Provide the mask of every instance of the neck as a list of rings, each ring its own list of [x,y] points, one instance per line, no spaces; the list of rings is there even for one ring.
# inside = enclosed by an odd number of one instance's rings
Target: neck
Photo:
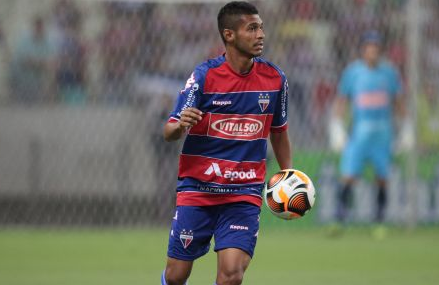
[[[249,73],[253,65],[253,57],[249,57],[248,55],[245,55],[235,49],[231,48],[226,48],[226,54],[225,56],[226,60],[234,71],[239,74],[244,74]]]
[[[369,67],[374,68],[378,65],[377,64],[376,62],[366,62]]]
[[[378,64],[378,60],[374,61],[376,60],[364,60],[367,65],[371,68],[375,68]]]

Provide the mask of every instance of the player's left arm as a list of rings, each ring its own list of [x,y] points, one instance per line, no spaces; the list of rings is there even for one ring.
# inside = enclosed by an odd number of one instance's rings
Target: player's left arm
[[[282,169],[288,169],[292,168],[292,155],[291,146],[289,138],[288,131],[286,130],[282,132],[272,132],[270,135],[270,139],[275,156],[281,170]]]
[[[390,88],[390,92],[393,98],[393,106],[395,118],[396,120],[401,121],[407,118],[407,95],[404,91],[402,80],[401,76],[398,70],[393,66],[391,66],[389,73]]]
[[[282,73],[282,86],[278,97],[276,103],[273,119],[271,126],[270,139],[275,156],[281,170],[282,169],[288,169],[292,168],[292,155],[291,146],[288,133],[288,82],[284,74]]]
[[[413,124],[411,119],[408,113],[407,106],[407,94],[403,93],[402,81],[400,77],[398,72],[395,70],[393,74],[393,88],[394,96],[393,105],[395,121],[397,122],[398,129],[397,147],[397,151],[410,151],[414,147],[415,137],[415,133]]]
[[[395,115],[397,120],[404,120],[407,116],[407,109],[406,105],[407,99],[405,94],[400,94],[394,99],[393,106],[394,104]]]

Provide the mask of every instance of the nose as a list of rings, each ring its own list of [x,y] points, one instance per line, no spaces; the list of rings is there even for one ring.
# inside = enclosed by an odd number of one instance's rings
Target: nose
[[[257,38],[260,39],[264,39],[265,38],[265,34],[263,30],[263,29],[260,28],[258,31]]]

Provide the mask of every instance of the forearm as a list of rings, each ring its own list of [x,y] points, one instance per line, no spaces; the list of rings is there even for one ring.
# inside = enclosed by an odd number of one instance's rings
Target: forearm
[[[186,131],[186,127],[184,127],[179,123],[181,122],[167,122],[164,127],[163,134],[165,141],[169,142],[178,140],[183,137]]]
[[[285,132],[279,133],[271,133],[270,138],[273,150],[277,161],[279,165],[280,169],[288,169],[292,168],[292,153],[288,133],[286,130]]]
[[[339,97],[336,98],[334,105],[333,116],[338,119],[343,120],[345,116],[348,102],[348,100],[344,97],[339,96]]]
[[[200,110],[191,107],[186,109],[181,112],[180,116],[180,120],[177,122],[169,122],[165,125],[163,133],[165,141],[174,141],[180,139],[186,133],[187,129],[195,125],[202,120],[202,113]]]
[[[396,99],[395,100],[394,106],[395,110],[395,117],[399,120],[405,119],[407,116],[407,110],[404,98],[403,95],[401,95]]]

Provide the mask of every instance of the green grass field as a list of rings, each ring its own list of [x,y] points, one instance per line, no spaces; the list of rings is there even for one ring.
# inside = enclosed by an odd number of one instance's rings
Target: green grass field
[[[345,230],[343,235],[329,238],[327,229],[316,226],[316,209],[301,219],[293,221],[284,221],[276,218],[263,206],[260,232],[255,256],[245,276],[244,284],[259,285],[290,284],[311,285],[367,285],[434,285],[439,284],[439,227],[426,227],[411,231],[390,227],[385,238],[379,238],[373,235],[373,229],[366,227],[352,227]],[[165,266],[168,229],[87,229],[79,228],[51,229],[7,228],[0,231],[0,285],[141,285],[160,284],[160,275]],[[314,152],[297,152],[295,156],[295,166],[304,171],[314,180],[318,192],[318,173],[321,163],[328,159],[336,164],[337,157]],[[216,254],[212,252],[196,261],[190,281],[190,285],[211,285],[215,279],[216,269]],[[421,163],[420,172],[427,179],[431,179],[433,167],[429,166],[438,164],[439,157],[435,156],[426,166]],[[268,166],[268,177],[277,171],[277,166],[272,160]]]
[[[402,229],[390,228],[385,239],[377,239],[372,236],[370,228],[348,228],[341,237],[331,238],[327,236],[324,228],[297,228],[292,224],[293,228],[280,230],[267,226],[261,228],[256,253],[245,277],[244,284],[326,284],[348,285],[363,284],[427,285],[439,284],[439,228],[424,228],[409,232]],[[89,230],[82,229],[54,230],[5,229],[0,231],[0,285],[82,285],[159,284],[160,273],[164,269],[167,240],[167,229],[135,230]],[[208,285],[214,282],[216,255],[212,250],[208,255],[198,260],[195,265],[190,281],[190,285]]]

